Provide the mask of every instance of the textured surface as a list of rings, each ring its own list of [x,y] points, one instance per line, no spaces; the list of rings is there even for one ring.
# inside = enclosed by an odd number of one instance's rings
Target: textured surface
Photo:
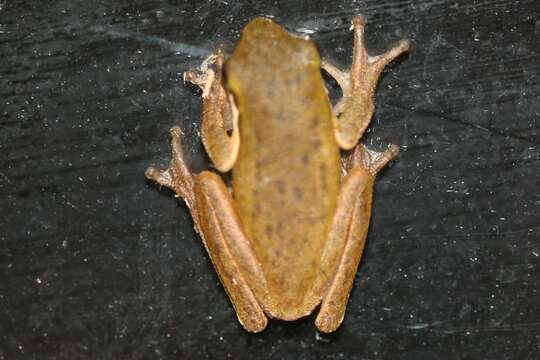
[[[533,1],[429,1],[423,2],[357,1],[264,2],[194,1],[146,2],[0,1],[0,163],[0,359],[57,358],[257,358],[390,359],[535,359],[540,349],[540,152],[538,126],[540,115],[540,3]],[[346,67],[353,47],[349,19],[358,12],[367,15],[367,44],[374,55],[403,37],[412,39],[412,52],[386,71],[378,90],[374,120],[364,141],[381,150],[389,141],[402,145],[402,154],[378,179],[374,196],[374,213],[367,247],[342,329],[330,336],[318,335],[312,317],[292,323],[271,321],[266,332],[254,336],[241,329],[183,205],[144,180],[143,171],[150,162],[166,165],[169,158],[168,129],[176,123],[186,132],[186,155],[196,171],[208,164],[197,137],[201,105],[194,89],[183,86],[181,72],[197,65],[218,42],[231,48],[248,19],[259,14],[271,16],[290,30],[312,35],[324,55]]]

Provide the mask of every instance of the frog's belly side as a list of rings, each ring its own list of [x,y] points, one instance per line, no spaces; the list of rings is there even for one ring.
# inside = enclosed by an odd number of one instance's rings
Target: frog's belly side
[[[276,141],[276,137],[270,136],[261,137],[255,135],[251,138],[259,141],[245,140],[242,145],[233,176],[234,197],[245,230],[261,263],[268,282],[271,303],[264,306],[272,316],[287,319],[292,319],[304,316],[312,310],[320,301],[320,294],[307,298],[319,272],[320,259],[331,223],[339,190],[340,167],[339,151],[331,131],[315,133],[313,137],[305,139],[305,130],[295,129],[286,133],[276,135],[285,141]]]

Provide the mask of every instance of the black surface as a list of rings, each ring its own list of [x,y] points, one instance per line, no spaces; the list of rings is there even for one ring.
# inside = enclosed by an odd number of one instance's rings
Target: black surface
[[[282,359],[537,359],[540,348],[540,154],[538,124],[540,117],[540,3],[533,1],[340,1],[238,2],[220,1],[87,2],[83,1],[0,1],[0,153],[1,235],[0,266],[0,359],[243,358]],[[404,149],[399,157],[378,179],[368,245],[342,328],[330,337],[317,334],[312,317],[292,323],[271,321],[264,334],[250,335],[241,328],[203,248],[184,205],[143,178],[144,169],[151,163],[166,165],[169,158],[168,128],[178,123],[184,130],[187,157],[196,171],[209,166],[197,136],[202,102],[194,89],[183,86],[181,72],[194,67],[220,42],[231,50],[247,20],[256,15],[272,16],[291,31],[312,32],[324,55],[348,67],[353,39],[348,29],[352,15],[361,13],[368,17],[367,42],[372,54],[382,52],[402,37],[412,39],[412,52],[391,66],[379,85],[374,121],[364,141],[378,149],[393,141]]]

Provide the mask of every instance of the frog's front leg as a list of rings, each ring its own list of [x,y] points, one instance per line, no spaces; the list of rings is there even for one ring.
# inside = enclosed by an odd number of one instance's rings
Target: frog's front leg
[[[398,153],[398,147],[392,144],[386,151],[379,153],[369,150],[360,144],[355,149],[350,158],[350,170],[343,180],[330,234],[323,253],[321,268],[324,272],[320,275],[314,291],[323,293],[321,309],[316,319],[316,327],[323,332],[331,332],[337,329],[343,320],[345,309],[363,251],[370,221],[373,185],[375,176],[380,169]]]
[[[202,89],[203,107],[203,116],[201,128],[201,137],[206,150],[215,167],[221,172],[226,172],[231,169],[236,159],[239,148],[238,113],[232,97],[225,88],[223,76],[224,52],[223,48],[218,48],[215,53],[206,59],[197,71],[187,71],[184,75],[184,80],[197,85]]]
[[[223,181],[217,174],[208,171],[204,171],[197,175],[191,173],[184,162],[181,145],[181,132],[179,127],[171,128],[172,146],[172,159],[169,168],[163,171],[159,171],[152,167],[148,168],[145,174],[147,178],[155,181],[161,185],[170,188],[185,200],[191,212],[197,230],[201,236],[205,247],[225,289],[235,309],[239,321],[246,330],[253,332],[260,332],[266,327],[267,318],[260,304],[267,300],[267,288],[265,276],[247,238],[242,229],[231,198]]]
[[[321,67],[336,79],[343,92],[342,98],[334,107],[334,127],[337,140],[342,149],[351,149],[355,146],[369,124],[374,108],[374,93],[380,75],[385,66],[402,53],[408,50],[409,46],[408,41],[403,40],[398,45],[381,55],[373,57],[369,56],[364,44],[364,33],[365,21],[362,16],[357,16],[353,19],[354,39],[354,48],[352,65],[350,72],[345,72],[328,62],[323,61]]]

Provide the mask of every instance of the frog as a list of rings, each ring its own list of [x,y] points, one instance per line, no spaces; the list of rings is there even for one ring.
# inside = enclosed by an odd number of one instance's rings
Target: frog
[[[176,126],[170,130],[172,155],[168,169],[160,170],[152,166],[145,171],[147,178],[173,190],[187,204],[197,231],[236,313],[239,322],[249,333],[265,330],[269,318],[291,321],[305,317],[320,307],[314,323],[320,332],[327,333],[337,330],[343,321],[348,300],[365,245],[371,216],[372,198],[375,177],[400,150],[392,144],[382,152],[371,150],[359,141],[368,126],[374,110],[374,95],[379,77],[386,66],[409,48],[409,42],[404,39],[381,55],[370,57],[364,44],[365,17],[358,15],[353,18],[354,46],[351,68],[347,71],[321,58],[312,39],[290,33],[271,19],[263,17],[254,18],[246,25],[231,56],[226,58],[224,47],[218,47],[198,68],[184,73],[184,80],[201,88],[202,108],[201,140],[215,169],[193,173],[187,165],[182,148],[182,130]],[[341,98],[334,106],[329,97],[322,71],[334,78],[342,91]]]

